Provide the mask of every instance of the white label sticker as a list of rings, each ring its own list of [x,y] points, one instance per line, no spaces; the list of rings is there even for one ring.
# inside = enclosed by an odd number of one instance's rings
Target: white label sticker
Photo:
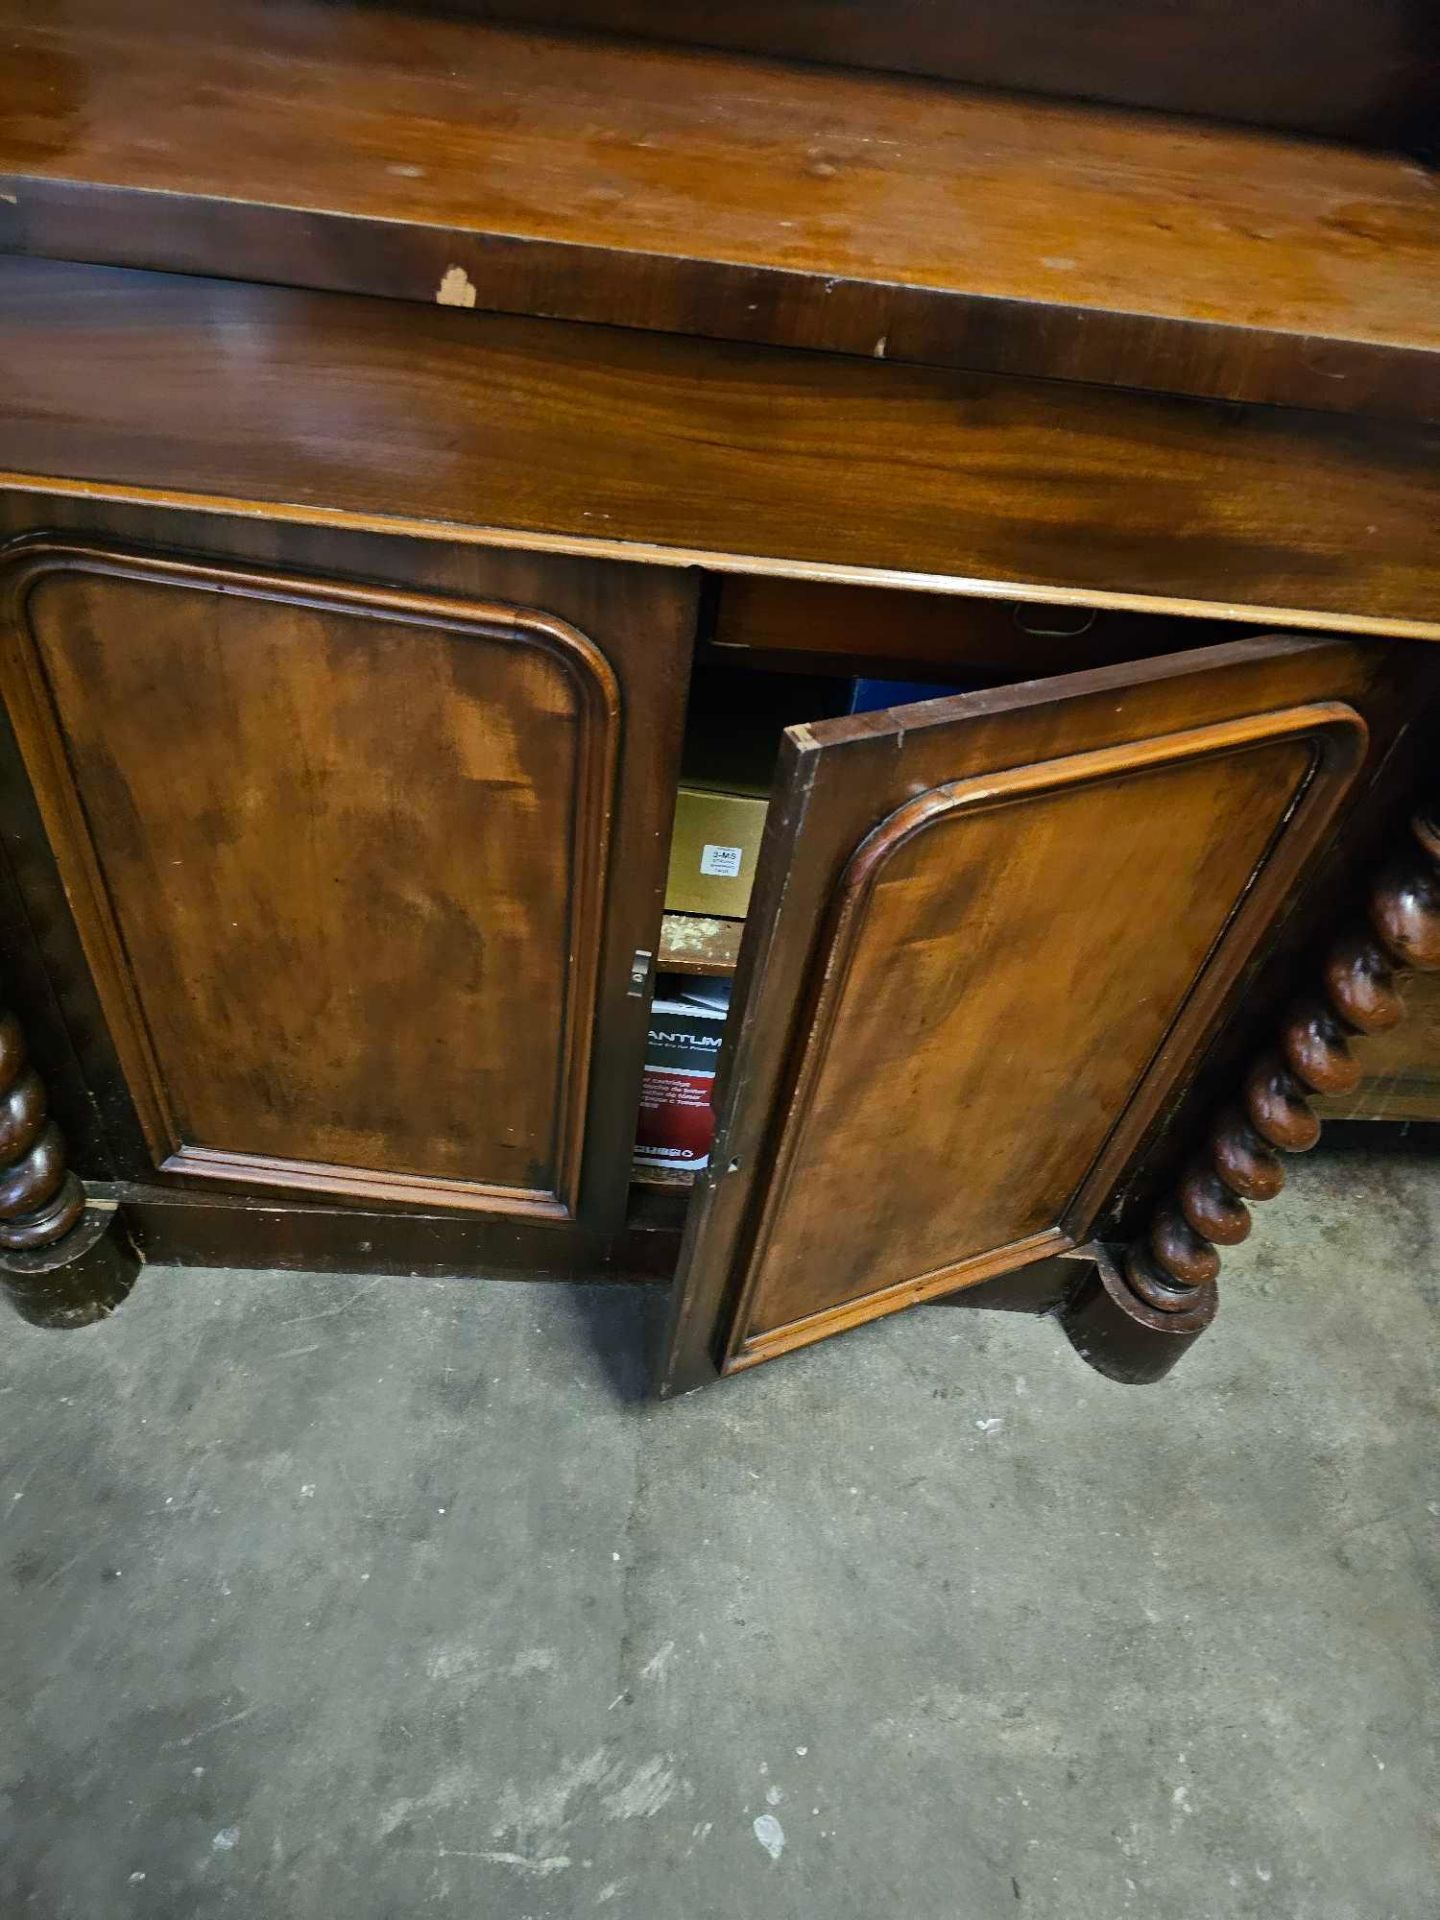
[[[707,844],[702,847],[700,862],[700,873],[707,876],[733,878],[740,874],[743,850],[739,847]]]

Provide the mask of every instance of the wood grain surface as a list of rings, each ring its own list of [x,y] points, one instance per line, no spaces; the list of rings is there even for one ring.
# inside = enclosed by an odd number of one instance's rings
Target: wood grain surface
[[[1203,1047],[1240,975],[1314,853],[1368,749],[1363,709],[1371,666],[1358,648],[1259,640],[792,731],[771,810],[742,954],[710,1171],[700,1178],[675,1305],[665,1387],[670,1392],[1081,1243],[1154,1119]]]
[[[1440,637],[1440,430],[1032,382],[223,282],[12,258],[0,262],[0,351],[6,371],[0,468],[168,503],[276,509],[287,515],[631,559],[899,586]]]
[[[681,684],[664,665],[637,688],[596,643],[558,618],[511,607],[181,559],[33,542],[12,551],[5,691],[107,1023],[155,1165],[171,1175],[395,1205],[451,1207],[595,1227],[623,1212],[630,1139],[590,1125],[635,1086],[643,1028],[624,1003],[624,937],[646,939],[663,870],[663,797],[648,780],[618,849],[615,828],[622,717],[676,740]]]
[[[1434,176],[1410,160],[1196,122],[649,45],[556,37],[379,7],[268,0],[205,9],[176,0],[70,0],[58,10],[0,1],[0,245],[33,254],[202,273],[978,369],[1396,417],[1440,418],[1440,200]],[[1273,9],[1200,9],[1199,39],[1235,37],[1234,60],[1197,70],[1180,9],[1119,25],[1120,7],[1084,8],[1094,38],[1144,72],[1161,52],[1209,98],[1220,72],[1270,98],[1310,76],[1377,110],[1393,84],[1434,101],[1440,84],[1410,41],[1420,7],[1321,0],[1312,30],[1292,3],[1280,29]],[[941,38],[995,33],[994,6],[988,28],[967,8],[933,8]],[[809,15],[879,36],[884,9],[839,5]],[[1062,63],[1067,36],[1051,3],[1026,44]],[[1262,59],[1267,40],[1306,45],[1306,60]]]

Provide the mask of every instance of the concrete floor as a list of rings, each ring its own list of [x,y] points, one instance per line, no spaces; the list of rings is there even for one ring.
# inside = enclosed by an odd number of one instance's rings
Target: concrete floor
[[[1437,1501],[1433,1358],[1440,1164],[1363,1154],[1306,1163],[1251,1245],[1228,1260],[1221,1322],[1165,1387],[1125,1390],[1088,1373],[1048,1322],[927,1307],[662,1410],[643,1402],[638,1356],[657,1301],[644,1291],[155,1270],[108,1327],[62,1336],[4,1323],[0,1543],[3,1564],[0,1913],[58,1920],[603,1916],[1143,1920],[1432,1920],[1437,1911],[1433,1539]]]

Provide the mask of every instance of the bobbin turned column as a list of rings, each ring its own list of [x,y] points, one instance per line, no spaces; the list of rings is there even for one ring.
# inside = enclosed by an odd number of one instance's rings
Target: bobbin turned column
[[[1363,1075],[1350,1041],[1394,1027],[1405,1015],[1396,975],[1440,969],[1440,817],[1436,802],[1413,818],[1401,854],[1382,870],[1369,896],[1367,920],[1339,937],[1326,954],[1313,987],[1291,1006],[1274,1045],[1263,1052],[1246,1075],[1238,1102],[1224,1109],[1211,1127],[1202,1151],[1154,1211],[1147,1231],[1115,1261],[1103,1256],[1062,1309],[1060,1318],[1077,1350],[1101,1372],[1130,1383],[1150,1382],[1166,1374],[1216,1315],[1220,1248],[1243,1242],[1252,1226],[1249,1203],[1271,1200],[1285,1185],[1281,1153],[1307,1152],[1319,1138],[1322,1124],[1309,1103],[1313,1096],[1353,1091]]]
[[[141,1263],[113,1212],[89,1207],[83,1187],[67,1166],[63,1138],[49,1114],[44,1086],[28,1059],[23,1033],[14,1012],[0,1011],[0,1286],[22,1317],[39,1327],[76,1328],[106,1317],[127,1295]]]

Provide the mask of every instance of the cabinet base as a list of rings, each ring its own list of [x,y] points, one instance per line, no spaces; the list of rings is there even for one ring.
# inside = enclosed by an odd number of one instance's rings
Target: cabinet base
[[[533,1222],[494,1221],[472,1214],[431,1214],[418,1209],[381,1211],[246,1194],[202,1193],[141,1183],[90,1183],[90,1204],[119,1210],[144,1261],[159,1265],[390,1275],[398,1277],[526,1277],[586,1281],[669,1279],[676,1265],[686,1197],[632,1190],[628,1215],[616,1233],[604,1234]]]
[[[1213,1283],[1201,1289],[1198,1301],[1184,1312],[1163,1312],[1145,1303],[1131,1290],[1109,1248],[1094,1242],[1083,1250],[1091,1268],[1058,1311],[1059,1322],[1081,1357],[1104,1376],[1125,1384],[1151,1384],[1167,1375],[1214,1319],[1219,1301]]]
[[[127,1297],[143,1263],[125,1224],[114,1209],[91,1205],[73,1228],[56,1245],[38,1250],[0,1252],[0,1290],[23,1319],[38,1327],[67,1331],[105,1320]]]

